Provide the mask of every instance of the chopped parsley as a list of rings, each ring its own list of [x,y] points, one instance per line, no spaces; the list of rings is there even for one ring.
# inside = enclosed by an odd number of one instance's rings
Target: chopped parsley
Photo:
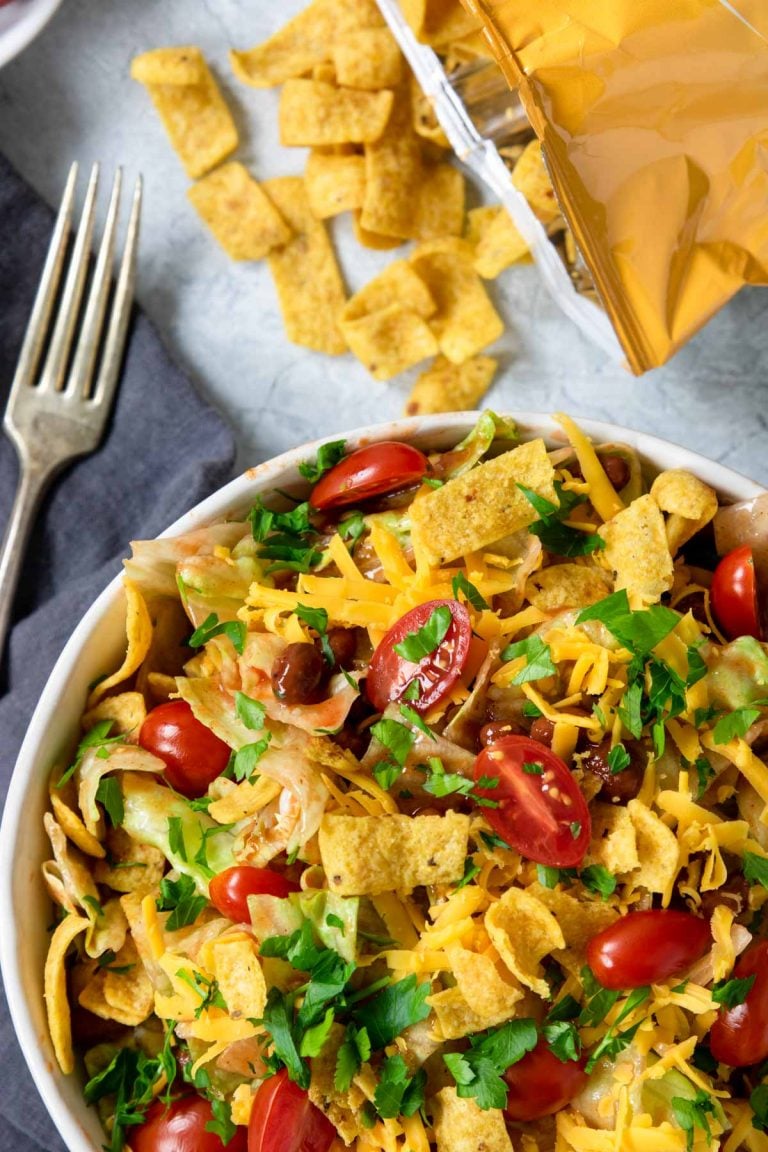
[[[155,1086],[164,1071],[171,1083],[175,1074],[175,1062],[168,1046],[159,1057],[149,1057],[142,1051],[128,1047],[120,1048],[107,1066],[88,1081],[84,1089],[84,1099],[89,1106],[107,1096],[114,1096],[114,1122],[108,1147],[109,1152],[122,1152],[126,1142],[126,1129],[143,1122],[147,1110],[155,1098]]]
[[[446,605],[441,605],[432,611],[426,622],[414,632],[408,634],[398,643],[394,644],[394,651],[405,660],[417,664],[430,655],[438,648],[445,638],[452,623],[452,614],[450,608]]]
[[[299,464],[298,469],[300,475],[313,485],[327,472],[345,457],[346,441],[342,439],[323,444],[319,449],[314,463],[306,461]]]
[[[743,738],[751,726],[760,717],[760,709],[753,707],[742,707],[720,718],[715,725],[713,737],[715,745],[725,744],[736,738]]]
[[[321,561],[322,553],[314,547],[318,534],[309,521],[310,508],[307,502],[298,505],[289,512],[278,512],[266,509],[260,498],[248,514],[254,540],[260,545],[259,556],[274,562],[266,568],[268,573],[278,570],[290,570],[307,573]]]
[[[427,1017],[431,1011],[425,1000],[432,990],[429,981],[420,983],[414,973],[404,979],[389,985],[365,1002],[355,1007],[352,1014],[355,1025],[366,1029],[372,1048],[381,1049],[394,1041],[405,1029]]]
[[[155,903],[159,911],[171,911],[165,926],[167,931],[173,931],[193,923],[208,904],[206,897],[199,894],[191,877],[185,874],[174,880],[165,877],[160,882],[160,896]]]
[[[581,1055],[582,1042],[577,1028],[573,1021],[562,1020],[545,1023],[542,1030],[547,1043],[553,1054],[560,1060],[565,1063],[579,1060]]]
[[[337,1092],[347,1092],[351,1086],[352,1080],[364,1062],[369,1061],[371,1054],[371,1044],[365,1027],[358,1028],[353,1024],[348,1024],[346,1028],[344,1038],[338,1050],[334,1078],[334,1086]]]
[[[415,710],[404,704],[400,704],[400,713],[405,720],[423,734],[433,741],[437,738],[434,732],[428,726],[419,714]],[[413,682],[418,683],[418,681]]]
[[[768,1132],[768,1084],[761,1084],[753,1090],[749,1098],[749,1104],[753,1112],[752,1127],[758,1131],[763,1132]]]
[[[373,737],[387,750],[388,755],[373,767],[374,777],[384,790],[390,789],[402,773],[404,767],[415,740],[414,732],[406,725],[386,717],[370,727]]]
[[[108,718],[96,723],[82,738],[78,744],[74,760],[62,775],[56,785],[57,789],[62,788],[70,779],[78,768],[84,756],[89,748],[109,745],[126,741],[124,735],[109,736],[114,722]]]
[[[524,657],[526,662],[524,667],[513,677],[512,683],[517,685],[542,679],[554,674],[557,670],[552,660],[549,645],[544,642],[540,636],[534,635],[505,647],[501,654],[502,661],[506,662]]]
[[[455,1082],[458,1096],[462,1098],[473,1098],[481,1109],[503,1109],[507,1100],[508,1090],[502,1074],[536,1046],[538,1035],[534,1021],[529,1019],[515,1019],[495,1030],[469,1036],[470,1048],[462,1053],[451,1053],[443,1055],[443,1060]]]
[[[481,868],[476,864],[471,856],[467,856],[465,860],[464,871],[462,876],[455,885],[457,891],[471,882],[481,872]]]
[[[743,978],[724,979],[713,983],[711,991],[713,1000],[727,1009],[731,1009],[743,1003],[751,990],[756,978],[754,974]]]
[[[461,593],[470,605],[478,611],[487,610],[489,606],[476,587],[468,579],[462,572],[458,572],[452,579],[452,589],[454,598],[459,602]]]
[[[336,658],[330,644],[327,633],[328,625],[328,612],[322,608],[313,608],[298,604],[295,610],[296,616],[316,632],[320,641],[321,650],[326,661],[330,667],[334,667],[336,663]]]
[[[261,759],[269,747],[272,737],[269,731],[264,731],[266,712],[265,706],[262,702],[252,699],[242,692],[236,692],[235,697],[236,715],[249,730],[265,732],[260,739],[243,746],[234,753],[232,760],[232,775],[236,781],[251,780]]]
[[[617,881],[614,875],[602,865],[597,864],[588,866],[580,872],[579,877],[582,883],[588,890],[600,895],[603,900],[607,900],[616,889]]]
[[[554,487],[559,504],[553,503],[522,484],[517,485],[539,516],[538,520],[529,525],[528,531],[538,537],[546,550],[561,556],[570,557],[586,555],[605,548],[605,542],[598,534],[586,532],[563,523],[576,507],[586,502],[587,496],[565,490],[561,482],[555,481]]]
[[[378,1114],[384,1119],[395,1118],[400,1115],[409,1117],[415,1114],[425,1102],[426,1072],[422,1067],[413,1075],[409,1074],[408,1068],[402,1056],[398,1053],[387,1058],[382,1065],[374,1096],[374,1105]]]
[[[266,715],[266,707],[262,702],[252,699],[239,690],[235,695],[235,711],[237,716],[248,730],[259,731],[263,729]]]
[[[623,744],[619,743],[615,747],[611,748],[607,756],[607,761],[611,775],[616,775],[627,769],[630,765],[631,759]]]
[[[712,1137],[708,1116],[716,1116],[715,1104],[711,1096],[702,1090],[698,1090],[693,1100],[680,1097],[672,1097],[670,1102],[673,1114],[678,1124],[686,1133],[686,1141],[688,1152],[693,1148],[695,1128],[701,1128],[711,1143]]]
[[[192,634],[187,641],[189,647],[195,648],[203,646],[216,637],[222,635],[226,636],[232,643],[236,651],[242,655],[244,649],[246,633],[246,625],[243,621],[235,620],[220,622],[216,612],[210,614]]]
[[[743,855],[743,868],[744,876],[748,883],[752,885],[757,884],[768,888],[768,859],[746,850]]]
[[[99,782],[96,793],[95,799],[103,805],[112,826],[117,827],[122,823],[124,816],[124,805],[122,791],[118,779],[113,776],[102,776]]]

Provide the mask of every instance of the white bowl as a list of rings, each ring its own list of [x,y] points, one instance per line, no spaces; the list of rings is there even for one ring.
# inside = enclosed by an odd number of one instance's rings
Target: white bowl
[[[89,684],[108,667],[119,665],[124,648],[124,609],[119,576],[111,582],[79,623],[57,662],[31,720],[13,774],[0,831],[0,963],[13,1022],[29,1068],[54,1123],[71,1152],[98,1152],[104,1137],[95,1112],[83,1103],[80,1078],[59,1073],[48,1036],[43,997],[43,968],[48,942],[49,900],[41,879],[40,863],[50,855],[41,820],[48,803],[47,783],[52,764],[73,748]],[[321,440],[290,451],[243,474],[181,517],[163,535],[174,536],[247,511],[257,496],[299,481],[298,464],[314,456]],[[737,473],[692,452],[649,435],[632,432],[607,423],[579,419],[580,426],[597,442],[622,441],[634,446],[652,469],[686,468],[717,489],[724,500],[747,499],[764,491],[761,487]],[[459,413],[382,424],[353,431],[345,436],[350,447],[382,439],[406,439],[426,447],[447,447],[460,440],[474,424],[477,413]],[[516,416],[522,436],[543,435],[554,444],[565,441],[562,432],[547,415],[523,413]]]
[[[11,3],[0,7],[0,67],[7,63],[25,48],[40,33],[59,7],[61,0],[11,0]]]

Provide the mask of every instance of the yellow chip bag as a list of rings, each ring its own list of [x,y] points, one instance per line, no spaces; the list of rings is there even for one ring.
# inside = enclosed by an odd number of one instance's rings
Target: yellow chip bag
[[[238,146],[238,133],[232,116],[200,50],[190,47],[157,49],[134,59],[131,66],[131,77],[144,84],[189,177],[197,180],[228,156]]]
[[[291,236],[291,231],[258,183],[240,162],[231,162],[218,168],[191,187],[187,193],[191,203],[222,247],[232,259],[253,261],[262,259],[272,249],[286,244]]]
[[[479,20],[468,13],[459,0],[402,0],[401,5],[403,14],[419,40],[433,46],[442,46],[459,39],[475,31],[479,25]]]
[[[317,66],[331,61],[334,41],[359,29],[384,27],[384,21],[374,0],[316,0],[286,24],[268,40],[248,51],[234,51],[229,54],[234,73],[242,82],[255,87],[270,87],[281,84],[291,78],[304,76]]]
[[[337,83],[341,86],[373,90],[395,87],[401,80],[403,62],[398,45],[387,28],[374,29],[359,29],[333,41],[332,49]]]
[[[395,303],[386,308],[354,320],[340,320],[339,325],[349,348],[376,380],[386,381],[437,353],[438,347],[435,337],[427,323],[416,313]]]
[[[371,92],[354,89],[343,89],[324,82],[308,79],[294,79],[286,82],[282,90],[279,112],[280,140],[284,146],[323,146],[349,143],[357,144],[374,142],[382,136],[392,109],[394,97],[390,90]]]
[[[488,390],[498,365],[497,360],[481,356],[472,358],[459,365],[452,363],[443,356],[438,356],[430,367],[420,375],[413,388],[404,410],[404,415],[412,415],[467,410],[476,407]]]
[[[471,210],[468,214],[467,238],[474,250],[473,265],[478,274],[485,279],[494,279],[506,268],[528,257],[528,247],[503,205],[494,205]]]
[[[308,159],[305,174],[306,191],[310,208],[317,219],[326,219],[347,211],[359,210],[363,205],[365,189],[365,161],[362,155],[330,155],[313,149]]]
[[[437,304],[437,312],[430,322],[441,352],[453,363],[461,363],[479,352],[500,337],[503,332],[503,322],[493,306],[479,277],[472,266],[467,247],[462,241],[447,239],[421,245],[410,258],[414,268],[428,286]]]
[[[265,191],[293,231],[294,237],[280,249],[274,249],[267,258],[275,284],[288,338],[297,344],[337,356],[346,350],[346,344],[335,320],[345,302],[343,283],[331,244],[323,224],[315,218],[309,207],[303,180],[295,177],[283,177],[264,182]]]

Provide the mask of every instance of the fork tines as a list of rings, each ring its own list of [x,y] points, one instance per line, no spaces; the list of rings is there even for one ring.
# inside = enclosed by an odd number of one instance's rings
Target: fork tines
[[[67,257],[77,185],[78,164],[71,165],[42,276],[21,351],[12,389],[33,385],[38,392],[67,391],[98,406],[108,406],[116,384],[132,301],[142,188],[141,177],[137,179],[105,337],[102,336],[111,288],[123,172],[118,168],[114,178],[100,247],[90,277],[90,284],[84,307],[83,300],[89,276],[99,180],[99,165],[92,166],[82,212],[68,261]],[[41,374],[35,375],[49,335],[50,325],[58,297],[58,307]],[[94,386],[93,377],[100,347],[101,351],[99,374]],[[65,262],[68,266],[63,288],[59,289]]]

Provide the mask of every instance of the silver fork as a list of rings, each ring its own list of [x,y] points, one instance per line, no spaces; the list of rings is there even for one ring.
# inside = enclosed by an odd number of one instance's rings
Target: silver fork
[[[73,350],[89,267],[99,176],[97,164],[91,171],[82,213],[68,262],[66,258],[72,220],[78,169],[74,163],[70,170],[2,423],[18,454],[21,476],[0,551],[0,659],[4,650],[13,599],[28,540],[42,498],[51,479],[69,461],[94,451],[101,439],[115,394],[132,304],[142,189],[140,176],[135,187],[124,246],[109,314],[107,308],[110,295],[122,177],[119,169],[113,182],[103,236]],[[54,319],[54,309],[65,264],[66,278]],[[48,351],[40,374],[36,373],[49,334]],[[94,384],[95,368],[100,355],[99,371]]]

